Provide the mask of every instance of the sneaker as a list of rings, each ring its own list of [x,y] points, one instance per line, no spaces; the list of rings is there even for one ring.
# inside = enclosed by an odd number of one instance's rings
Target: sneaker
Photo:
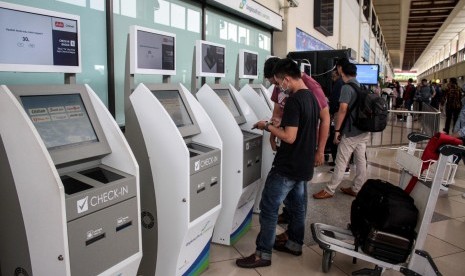
[[[345,172],[343,173],[346,175],[350,175],[350,168],[346,168]],[[329,170],[329,173],[334,173],[334,168],[333,168]]]
[[[353,191],[351,187],[345,187],[347,188],[341,187],[340,190],[341,191],[344,193],[354,197],[358,196],[357,195],[357,193]]]
[[[253,254],[248,257],[243,258],[239,259],[236,260],[236,265],[243,268],[253,268],[269,266],[271,265],[271,260],[265,260],[258,257],[257,258],[254,252]]]
[[[333,197],[333,195],[324,190],[321,190],[320,192],[313,194],[313,198],[318,199],[325,199]]]
[[[273,248],[278,251],[287,253],[291,254],[295,256],[299,256],[302,255],[302,251],[298,251],[292,250],[286,247],[285,244],[286,243],[277,243],[276,241],[273,247]]]

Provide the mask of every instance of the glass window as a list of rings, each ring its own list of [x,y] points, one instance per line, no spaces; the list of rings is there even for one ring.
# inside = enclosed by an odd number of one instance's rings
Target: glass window
[[[188,9],[187,18],[187,28],[188,30],[193,32],[200,33],[200,23],[201,25],[200,18],[200,12],[195,11],[191,9]]]
[[[219,35],[220,33],[220,38],[226,40],[227,40],[228,36],[228,32],[227,25],[228,27],[228,22],[224,21],[225,20],[220,20],[219,23],[220,31]]]
[[[154,13],[154,22],[160,24],[168,26],[170,25],[170,5],[167,1],[161,0],[158,1],[159,5],[157,10],[157,8],[156,6]]]
[[[136,1],[127,1],[121,0],[120,7],[121,5],[121,15],[127,16],[129,17],[136,18],[137,14],[136,13]]]
[[[183,7],[182,6],[171,3],[171,26],[177,28],[181,29],[185,29],[185,25],[186,9]]]
[[[105,1],[103,0],[92,0],[94,1],[90,1],[90,8],[93,9],[101,11],[104,11],[105,9]]]
[[[249,35],[248,29],[247,29],[243,27],[239,26],[239,42],[242,44],[249,45],[249,42],[250,44],[248,33]]]
[[[232,23],[229,23],[228,26],[228,40],[230,40],[236,42],[237,42],[237,25]]]

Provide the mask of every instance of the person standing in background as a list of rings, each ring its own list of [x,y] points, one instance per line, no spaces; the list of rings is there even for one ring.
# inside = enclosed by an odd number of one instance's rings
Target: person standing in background
[[[366,181],[366,146],[370,136],[370,132],[366,132],[359,129],[353,124],[357,115],[357,111],[355,107],[357,104],[357,98],[358,92],[348,83],[352,83],[360,88],[360,85],[356,79],[357,71],[357,67],[351,63],[347,63],[342,66],[342,77],[345,83],[341,92],[339,112],[336,119],[335,128],[336,136],[334,142],[339,144],[334,173],[330,181],[324,189],[312,195],[316,199],[324,199],[333,197],[336,189],[342,181],[344,175],[344,171],[349,161],[351,154],[354,153],[354,159],[356,167],[356,174],[352,187],[341,187],[340,189],[342,192],[351,196],[356,196],[358,192]]]
[[[413,84],[413,79],[409,77],[407,85],[405,88],[405,89],[403,97],[404,101],[404,106],[407,110],[411,110],[411,106],[412,106],[415,94],[415,87]]]
[[[432,87],[434,91],[434,95],[432,98],[431,102],[431,106],[439,110],[439,107],[441,103],[443,96],[443,95],[442,91],[437,83],[433,81],[431,84]]]
[[[460,89],[457,83],[457,78],[450,78],[450,82],[448,83],[446,87],[444,96],[446,112],[446,117],[445,126],[443,130],[445,133],[449,134],[450,127],[452,122],[453,127],[455,125],[458,119],[462,106],[462,99]]]
[[[433,98],[434,96],[434,92],[430,85],[428,83],[427,79],[422,79],[420,84],[417,87],[416,91],[416,95],[415,97],[419,105],[419,111],[422,111],[423,107],[423,104],[430,104],[432,96]]]

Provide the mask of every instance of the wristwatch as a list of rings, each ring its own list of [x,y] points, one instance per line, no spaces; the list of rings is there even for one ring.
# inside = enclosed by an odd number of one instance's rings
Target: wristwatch
[[[273,123],[269,121],[267,121],[264,128],[266,131],[270,132],[269,127],[271,125],[273,125]]]

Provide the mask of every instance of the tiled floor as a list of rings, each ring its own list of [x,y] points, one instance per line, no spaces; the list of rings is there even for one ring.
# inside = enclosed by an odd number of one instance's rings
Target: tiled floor
[[[210,266],[202,275],[228,276],[239,275],[244,276],[261,275],[265,276],[278,275],[294,276],[305,275],[351,275],[351,272],[361,268],[368,267],[373,268],[372,264],[359,260],[356,265],[352,264],[352,258],[342,254],[336,254],[333,264],[329,273],[323,273],[321,268],[322,258],[322,250],[313,241],[310,234],[306,233],[303,255],[298,257],[275,251],[273,252],[272,263],[270,267],[254,269],[246,269],[238,268],[235,264],[235,259],[250,255],[255,249],[255,239],[259,229],[258,216],[254,214],[252,228],[248,233],[232,247],[217,245],[212,245]],[[465,167],[461,161],[457,171],[455,184],[450,187],[447,193],[442,192],[436,206],[436,214],[429,228],[429,233],[425,245],[425,250],[429,252],[442,274],[446,276],[465,275],[465,199],[461,197],[465,190]],[[350,203],[352,198],[338,192],[334,198],[316,201],[309,197],[309,205],[307,223],[307,227],[314,221],[335,225],[344,226],[350,219]],[[368,154],[369,165],[368,170],[368,178],[380,178],[395,183],[399,181],[399,169],[394,160],[395,149],[369,149]],[[309,187],[309,195],[320,189],[331,177],[328,166],[318,167],[312,182]],[[387,271],[382,275],[402,275],[396,271]],[[277,232],[283,232],[282,228],[278,225]],[[344,181],[349,181],[353,178],[352,174]]]

